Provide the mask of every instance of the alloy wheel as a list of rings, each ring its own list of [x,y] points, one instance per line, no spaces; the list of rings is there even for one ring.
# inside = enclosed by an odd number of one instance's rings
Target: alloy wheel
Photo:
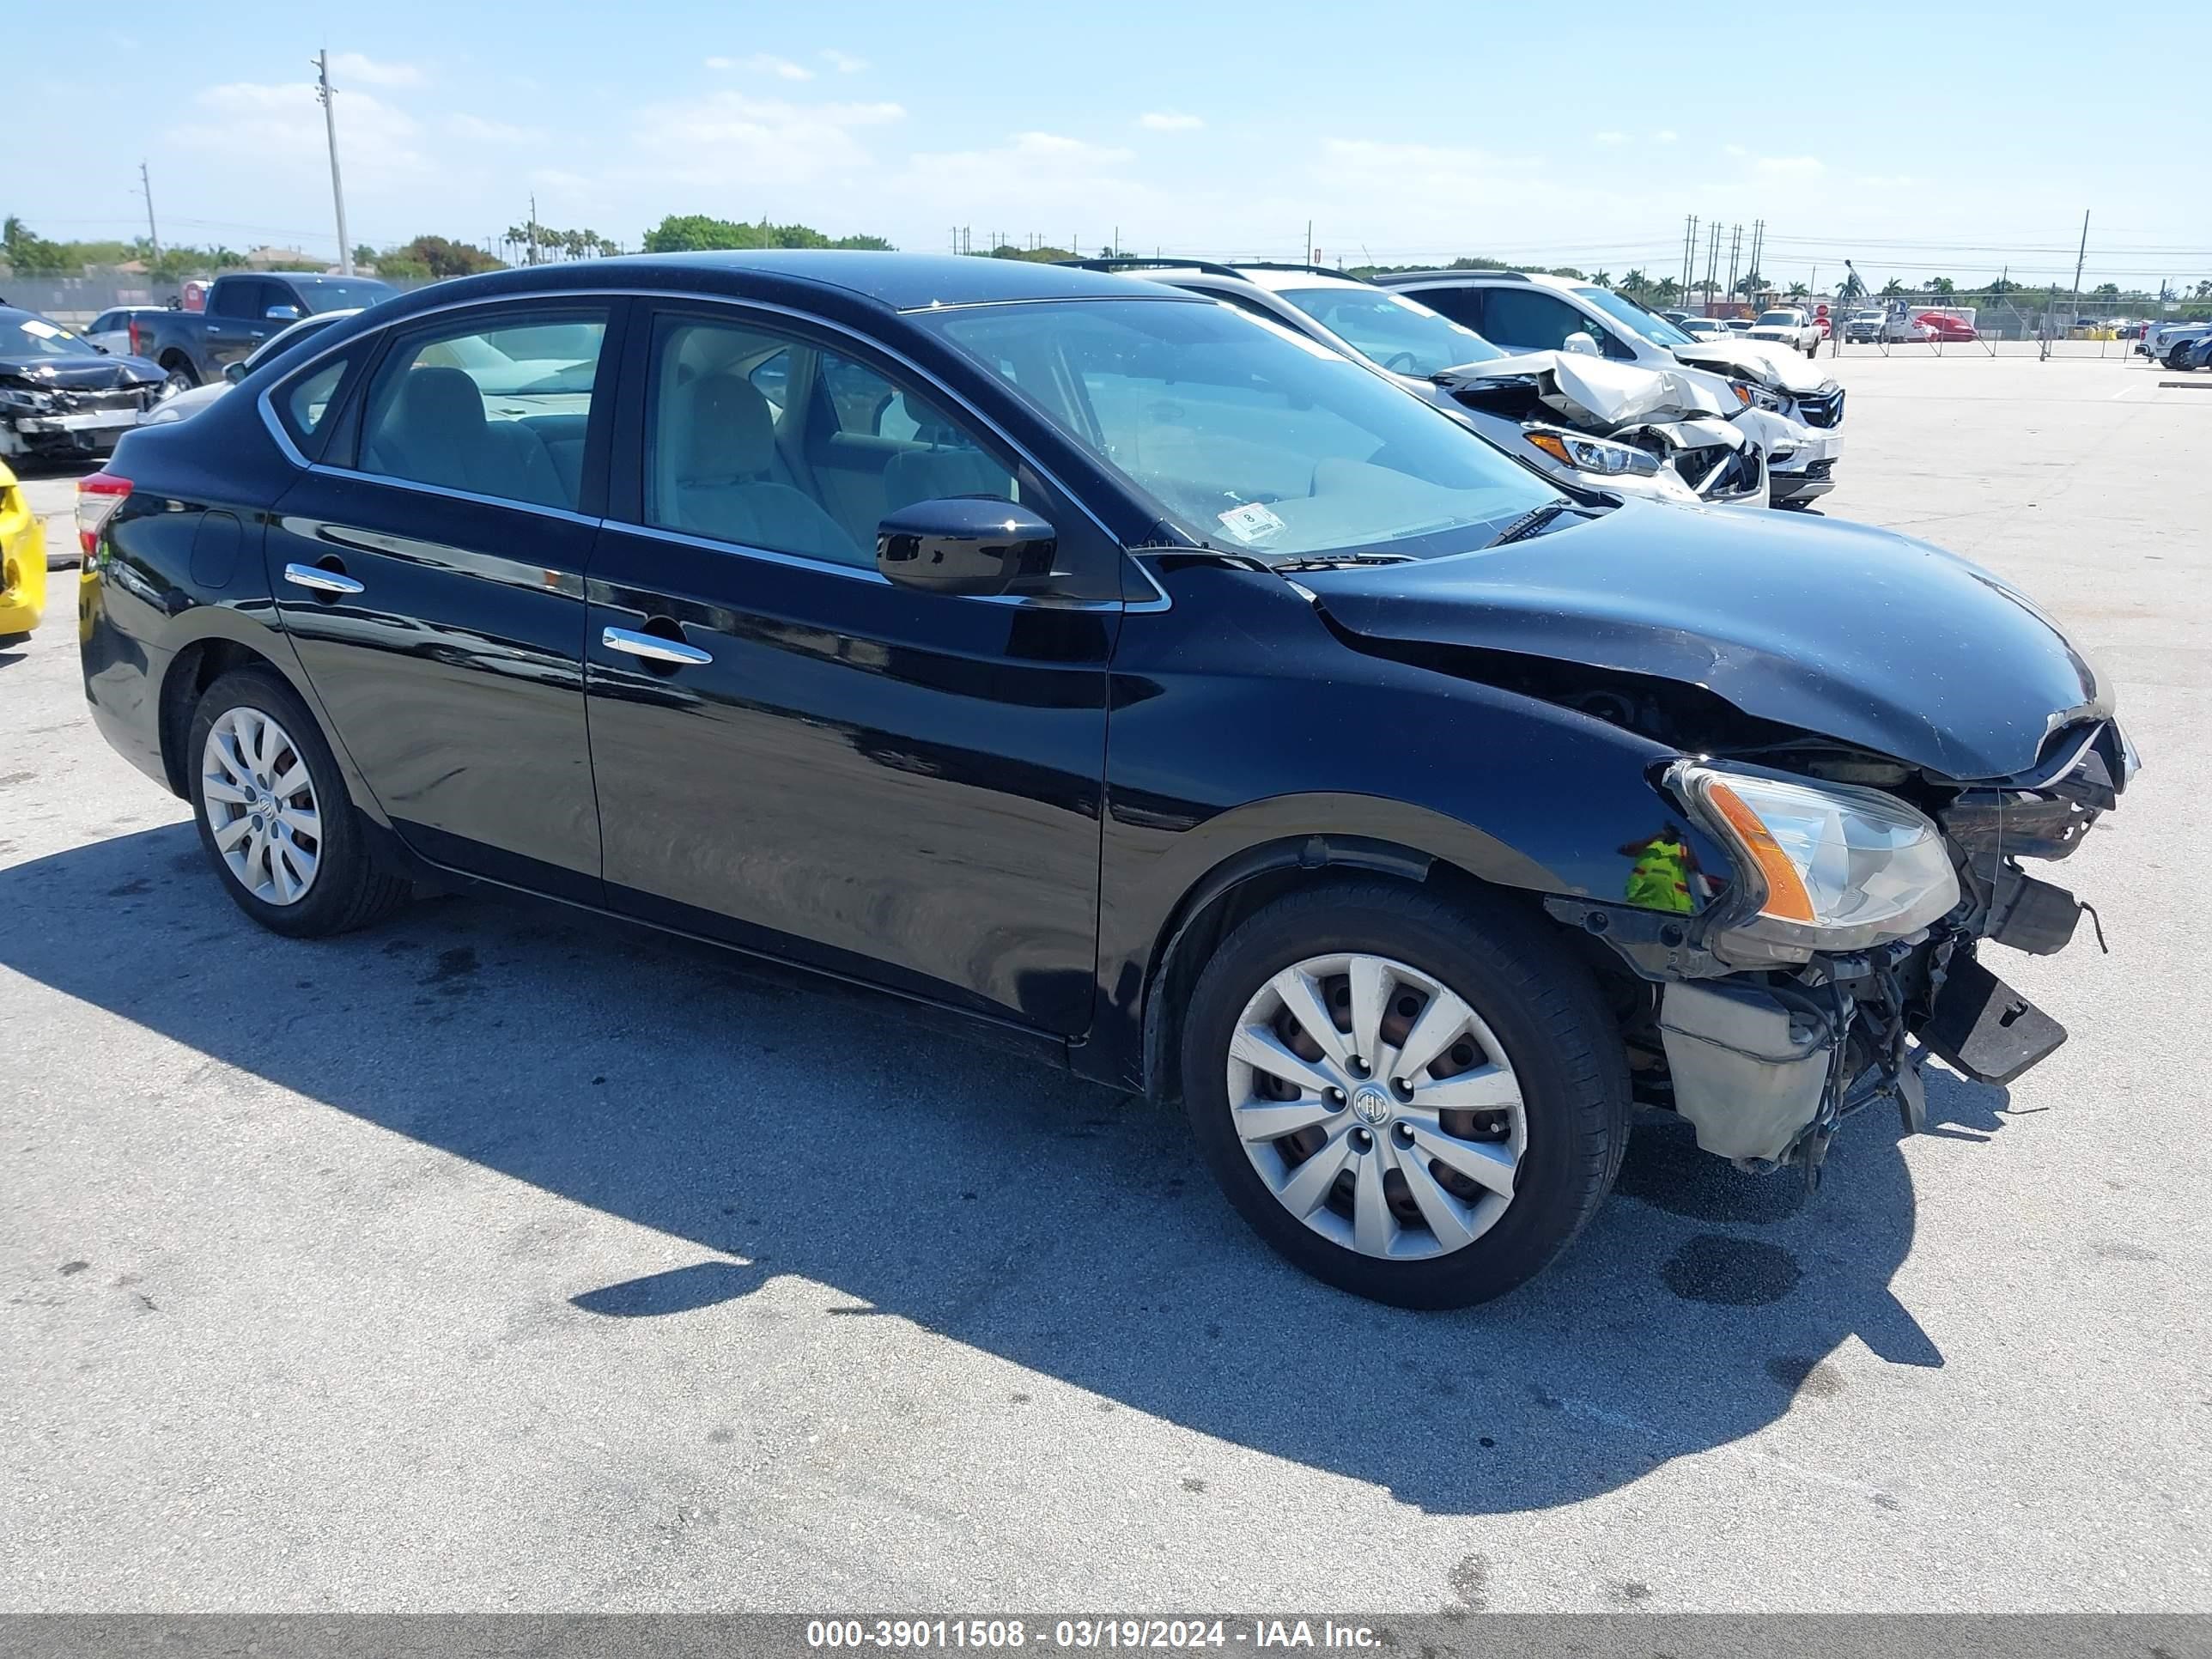
[[[304,897],[316,879],[323,843],[319,809],[307,765],[291,738],[274,718],[255,708],[240,705],[228,709],[213,724],[204,747],[201,778],[203,808],[218,853],[234,878],[254,897],[272,906],[290,906]]]
[[[1250,998],[1236,1024],[1226,1062],[1231,1120],[1244,1152],[1277,1200],[1316,1232],[1363,1255],[1402,1261],[1443,1255],[1468,1246],[1497,1223],[1510,1203],[1526,1139],[1526,1115],[1519,1082],[1500,1043],[1468,1003],[1432,976],[1384,956],[1342,952],[1304,959],[1276,973]]]

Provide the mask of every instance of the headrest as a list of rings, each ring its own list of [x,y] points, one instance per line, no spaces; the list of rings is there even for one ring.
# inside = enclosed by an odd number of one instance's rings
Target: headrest
[[[688,399],[690,423],[680,465],[681,482],[704,482],[760,475],[769,471],[774,454],[773,416],[766,397],[742,376],[717,373],[675,392],[679,407]]]
[[[465,372],[453,367],[416,367],[403,376],[395,416],[410,442],[423,445],[466,444],[473,447],[486,425],[483,396],[476,384]]]

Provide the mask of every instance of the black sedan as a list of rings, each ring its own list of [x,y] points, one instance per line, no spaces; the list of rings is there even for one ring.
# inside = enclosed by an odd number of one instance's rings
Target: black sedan
[[[108,355],[64,326],[31,312],[0,305],[0,460],[21,456],[48,461],[106,455],[122,435],[166,394],[163,370],[142,357]]]
[[[1563,494],[1432,407],[1322,348],[1221,303],[1116,276],[985,259],[798,252],[593,262],[471,278],[380,307],[281,356],[191,422],[138,431],[82,489],[84,680],[96,723],[117,750],[192,805],[215,876],[249,916],[283,934],[321,936],[376,921],[424,881],[504,886],[651,923],[922,1004],[1114,1085],[1179,1101],[1231,1201],[1285,1256],[1331,1283],[1407,1305],[1479,1301],[1535,1273],[1589,1218],[1619,1170],[1632,1103],[1680,1112],[1715,1154],[1812,1179],[1845,1109],[1884,1095],[1917,1121],[1926,1051],[1980,1079],[2014,1077],[2064,1036],[1976,961],[1984,939],[2045,951],[2068,942],[2077,906],[2017,862],[2068,853],[2133,771],[2106,683],[2046,618],[1991,576],[1917,541],[1850,526]]]

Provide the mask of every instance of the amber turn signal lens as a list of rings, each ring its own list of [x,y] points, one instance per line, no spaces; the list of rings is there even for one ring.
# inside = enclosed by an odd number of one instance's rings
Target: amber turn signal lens
[[[1811,924],[1815,919],[1811,899],[1795,866],[1752,809],[1728,785],[1713,779],[1705,784],[1706,799],[1723,817],[1759,869],[1767,890],[1761,913],[1778,919]]]

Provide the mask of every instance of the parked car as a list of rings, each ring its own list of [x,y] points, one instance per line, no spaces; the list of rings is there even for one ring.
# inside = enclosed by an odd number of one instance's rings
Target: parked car
[[[1673,319],[1683,331],[1698,338],[1721,338],[1728,337],[1732,331],[1725,319],[1702,316],[1687,316]]]
[[[1926,337],[1942,343],[1960,343],[1978,341],[1980,337],[1972,322],[1943,312],[1930,311],[1916,314],[1912,320],[1917,328],[1925,331]]]
[[[1085,269],[1117,270],[1217,298],[1320,341],[1463,421],[1505,453],[1571,489],[1600,489],[1662,500],[1766,505],[1763,451],[1728,419],[1738,411],[1732,398],[1700,389],[1686,377],[1551,352],[1510,356],[1475,333],[1409,298],[1322,267],[1263,263],[1235,264],[1122,258],[1066,262]]]
[[[1883,312],[1876,310],[1864,310],[1851,314],[1845,319],[1844,337],[1846,343],[1873,343],[1881,342],[1885,319]]]
[[[1800,308],[1788,307],[1768,310],[1759,314],[1746,332],[1750,338],[1772,341],[1815,358],[1825,336],[1825,330],[1808,313]]]
[[[104,455],[112,449],[118,437],[165,393],[164,377],[156,365],[137,357],[106,355],[68,329],[32,312],[0,307],[0,459],[21,456],[52,461]]]
[[[391,915],[421,879],[522,888],[888,992],[1115,1085],[1177,1098],[1231,1201],[1287,1258],[1334,1285],[1410,1306],[1478,1301],[1536,1273],[1588,1220],[1618,1170],[1632,1102],[1676,1110],[1717,1156],[1817,1174],[1841,1109],[1887,1094],[1919,1121],[1918,1040],[1972,1078],[2012,1080],[2064,1037],[1978,960],[1984,940],[2047,953],[2069,941],[2076,904],[2018,862],[2069,854],[2133,775],[2108,683],[2051,623],[2001,582],[1923,544],[1877,528],[1570,496],[1358,363],[1229,306],[1109,274],[924,255],[793,252],[629,259],[471,277],[378,307],[268,363],[191,422],[137,430],[80,489],[82,668],[93,720],[119,753],[189,802],[215,878],[246,915],[282,935],[323,936]],[[449,356],[532,362],[545,330],[593,346],[561,376],[489,386]],[[1435,733],[1471,733],[1462,763],[1439,764]]]
[[[2212,367],[2212,331],[2173,347],[2168,356],[2167,366],[2178,371],[2191,371]]]
[[[2177,368],[2183,367],[2176,359],[2181,349],[2204,337],[2212,337],[2212,321],[2193,319],[2155,324],[2148,328],[2142,339],[2138,342],[2134,349],[2169,368]]]
[[[1753,326],[1753,319],[1747,317],[1733,316],[1722,319],[1724,328],[1732,333],[1741,335],[1748,335]]]
[[[1766,445],[1771,497],[1778,504],[1803,504],[1834,489],[1834,469],[1841,455],[1844,394],[1832,377],[1776,344],[1741,338],[1705,339],[1687,333],[1627,296],[1594,284],[1533,274],[1462,270],[1394,272],[1376,277],[1377,283],[1410,295],[1510,351],[1561,350],[1577,335],[1610,360],[1661,368],[1690,367],[1719,375],[1735,386],[1740,398],[1791,422],[1796,430]]]
[[[46,577],[46,556],[40,516],[31,507],[15,472],[0,460],[0,647],[27,635],[38,624],[43,612]]]
[[[100,313],[79,333],[99,349],[115,355],[137,355],[130,325],[134,318],[152,316],[166,311],[168,307],[155,306],[130,306],[112,307]]]
[[[221,378],[226,364],[242,360],[286,325],[312,313],[369,307],[399,292],[390,284],[368,276],[343,277],[286,272],[222,274],[213,280],[203,311],[166,311],[132,319],[136,352],[158,362],[173,386],[180,391]]]
[[[225,364],[221,379],[170,395],[139,416],[139,424],[166,424],[190,418],[217,399],[258,367],[336,323],[357,313],[359,308],[347,308],[308,315],[289,325],[262,343],[249,356]]]

